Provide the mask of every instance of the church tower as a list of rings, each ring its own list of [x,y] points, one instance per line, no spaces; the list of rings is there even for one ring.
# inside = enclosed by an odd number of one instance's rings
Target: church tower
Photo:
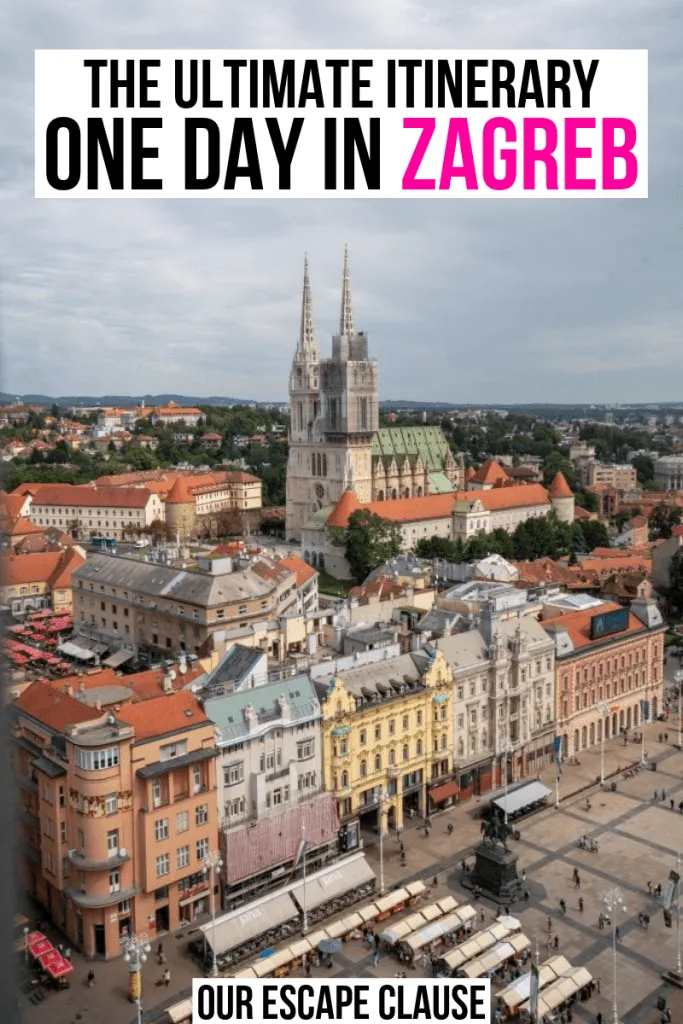
[[[289,380],[290,417],[289,452],[286,491],[286,538],[299,539],[302,525],[312,512],[312,498],[310,493],[312,472],[316,467],[316,447],[316,426],[320,418],[320,393],[319,386],[320,356],[316,336],[307,256],[305,256],[300,329]]]
[[[367,334],[356,331],[351,290],[348,250],[345,246],[339,330],[332,340],[332,358],[323,360],[320,365],[321,409],[327,458],[326,503],[335,503],[346,489],[352,489],[360,503],[373,501],[372,474],[372,454],[373,438],[379,428],[379,390],[377,361],[369,357]]]
[[[315,335],[308,265],[305,260],[300,333],[290,376],[290,427],[286,498],[286,539],[299,540],[303,526],[315,512],[336,502],[347,489],[352,489],[360,503],[373,501],[372,472],[373,438],[379,427],[379,391],[377,362],[369,357],[367,334],[355,330],[347,246],[344,257],[339,332],[332,339],[332,357],[321,360]]]

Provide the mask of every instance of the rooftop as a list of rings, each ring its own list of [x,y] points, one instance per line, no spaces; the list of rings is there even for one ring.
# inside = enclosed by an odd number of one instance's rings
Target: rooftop
[[[259,719],[260,725],[282,720],[278,702],[283,697],[291,709],[291,720],[294,725],[320,716],[320,710],[314,685],[306,674],[251,689],[216,697],[207,697],[203,702],[204,710],[220,731],[222,744],[240,742],[251,735],[245,713],[251,707]]]

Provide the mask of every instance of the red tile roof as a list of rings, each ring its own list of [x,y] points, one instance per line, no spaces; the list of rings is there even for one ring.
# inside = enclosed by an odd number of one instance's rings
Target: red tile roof
[[[551,483],[548,491],[550,498],[573,498],[573,493],[567,482],[565,477],[562,472],[558,471],[555,475]]]
[[[116,716],[133,727],[136,742],[142,742],[189,729],[198,725],[210,724],[210,721],[200,706],[195,695],[187,691],[182,691],[127,705]]]
[[[280,560],[280,564],[295,574],[296,576],[297,587],[301,587],[309,580],[317,575],[317,571],[309,565],[303,559],[298,556],[289,556]]]
[[[356,494],[350,489],[346,489],[339,499],[327,521],[328,526],[345,528],[348,524],[350,516],[361,507]]]
[[[26,496],[16,492],[8,493],[0,490],[0,513],[8,517],[13,519],[20,516],[21,511],[26,501]]]
[[[55,506],[131,508],[145,508],[151,497],[150,491],[143,487],[124,487],[39,483],[23,484],[13,493],[31,493],[33,497],[32,506]]]
[[[482,484],[491,485],[510,479],[506,471],[494,460],[488,459],[481,465],[472,478],[473,482]]]
[[[67,726],[97,719],[102,716],[102,712],[87,706],[67,694],[61,693],[48,684],[34,681],[13,704],[18,709],[57,732],[64,732]]]
[[[599,640],[591,641],[590,630],[590,622],[595,615],[607,612],[620,610],[622,606],[616,603],[608,602],[598,607],[582,611],[568,613],[542,622],[543,627],[554,626],[563,629],[568,633],[575,648],[587,647]],[[615,640],[644,629],[644,624],[634,614],[629,613],[629,624],[627,629],[613,636]]]

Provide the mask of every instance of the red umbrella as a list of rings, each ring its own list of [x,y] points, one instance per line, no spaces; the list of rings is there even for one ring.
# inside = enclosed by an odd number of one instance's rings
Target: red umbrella
[[[46,963],[41,959],[41,963],[47,972],[53,979],[57,979],[69,973],[73,970],[72,964],[59,954],[58,957]]]
[[[43,937],[34,943],[29,943],[29,950],[34,958],[39,959],[39,958],[54,948],[47,938]]]

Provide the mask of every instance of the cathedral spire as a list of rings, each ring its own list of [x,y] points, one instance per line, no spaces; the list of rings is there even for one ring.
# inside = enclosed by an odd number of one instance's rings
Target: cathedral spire
[[[308,254],[304,255],[304,272],[300,331],[297,349],[297,358],[309,361],[319,361],[319,354],[314,325],[312,299],[309,274]]]
[[[343,281],[342,292],[340,318],[340,336],[355,334],[354,318],[353,311],[349,270],[348,247],[346,243],[344,251]]]

